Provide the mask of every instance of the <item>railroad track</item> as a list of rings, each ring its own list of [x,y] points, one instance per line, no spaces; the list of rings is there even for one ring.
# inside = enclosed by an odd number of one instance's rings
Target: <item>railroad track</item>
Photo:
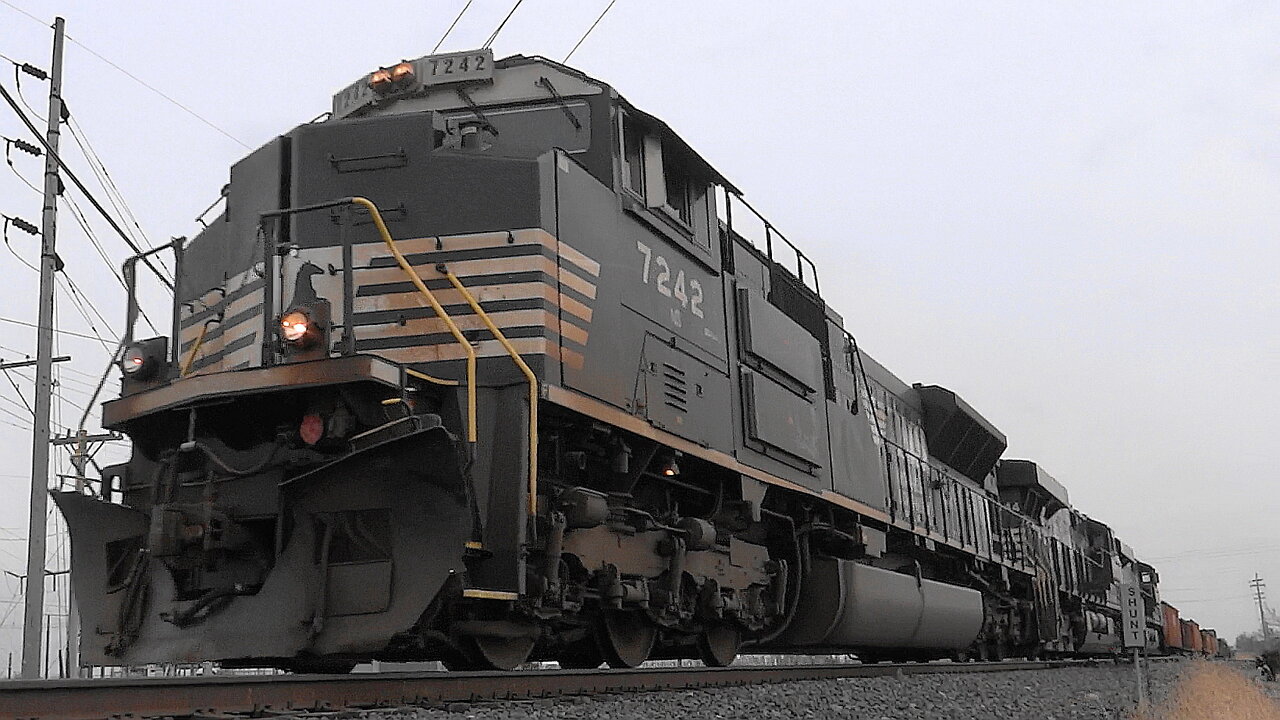
[[[1082,664],[1077,660],[970,663],[930,663],[900,664],[646,668],[637,670],[550,670],[508,673],[484,672],[424,672],[332,675],[229,676],[166,678],[123,678],[47,681],[12,681],[0,683],[0,717],[47,720],[93,720],[124,717],[226,718],[240,716],[284,716],[314,712],[382,707],[437,706],[460,703],[667,690],[903,674],[976,673],[1051,669]]]

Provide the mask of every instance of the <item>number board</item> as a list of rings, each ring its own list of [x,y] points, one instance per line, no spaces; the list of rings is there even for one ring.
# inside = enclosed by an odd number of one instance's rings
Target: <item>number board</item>
[[[493,78],[493,53],[491,49],[426,56],[411,62],[417,83],[404,93],[415,92],[425,87],[478,82],[490,82]],[[332,113],[335,120],[346,117],[384,97],[396,97],[399,93],[380,95],[369,86],[369,75],[366,75],[334,96]]]
[[[491,80],[493,76],[493,53],[490,48],[475,51],[427,56],[414,61],[416,75],[424,86]]]

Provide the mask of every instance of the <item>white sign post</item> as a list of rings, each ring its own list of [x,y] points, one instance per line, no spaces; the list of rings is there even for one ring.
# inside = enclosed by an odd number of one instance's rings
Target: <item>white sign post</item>
[[[1146,640],[1145,613],[1145,601],[1133,576],[1127,576],[1121,585],[1122,627],[1123,643],[1124,649],[1132,648],[1138,695],[1138,704],[1140,709],[1146,709],[1147,701],[1140,660],[1140,653],[1145,648]]]

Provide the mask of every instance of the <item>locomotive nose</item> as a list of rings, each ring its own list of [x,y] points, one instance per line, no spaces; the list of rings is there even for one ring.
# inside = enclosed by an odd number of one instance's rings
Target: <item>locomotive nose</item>
[[[452,575],[464,569],[463,554],[472,523],[458,442],[438,423],[419,416],[380,435],[370,436],[344,458],[281,483],[277,475],[243,480],[257,492],[278,494],[276,517],[244,517],[234,505],[216,503],[159,503],[140,510],[70,491],[52,494],[70,529],[77,601],[83,622],[82,657],[88,663],[184,662],[211,659],[269,660],[307,655],[373,655],[411,629]]]

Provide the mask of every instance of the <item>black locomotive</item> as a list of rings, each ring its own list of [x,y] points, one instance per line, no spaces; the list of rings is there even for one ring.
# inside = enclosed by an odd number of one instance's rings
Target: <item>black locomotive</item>
[[[232,166],[222,215],[189,243],[177,239],[173,336],[131,342],[137,308],[131,298],[122,396],[104,405],[104,425],[132,438],[132,459],[105,472],[98,493],[56,495],[72,533],[75,586],[83,621],[82,659],[97,664],[199,661],[309,669],[342,667],[362,659],[441,659],[451,668],[510,668],[531,659],[553,659],[568,667],[633,666],[651,658],[697,657],[714,666],[730,663],[739,652],[855,652],[867,660],[1119,652],[1125,582],[1146,599],[1139,630],[1153,650],[1160,645],[1157,576],[1103,525],[1070,507],[1065,489],[1032,462],[1001,459],[1007,438],[955,393],[936,385],[907,385],[862,351],[820,293],[818,269],[662,121],[637,109],[606,84],[547,59],[478,51],[426,57],[375,71],[335,96],[331,117],[294,128]]]

